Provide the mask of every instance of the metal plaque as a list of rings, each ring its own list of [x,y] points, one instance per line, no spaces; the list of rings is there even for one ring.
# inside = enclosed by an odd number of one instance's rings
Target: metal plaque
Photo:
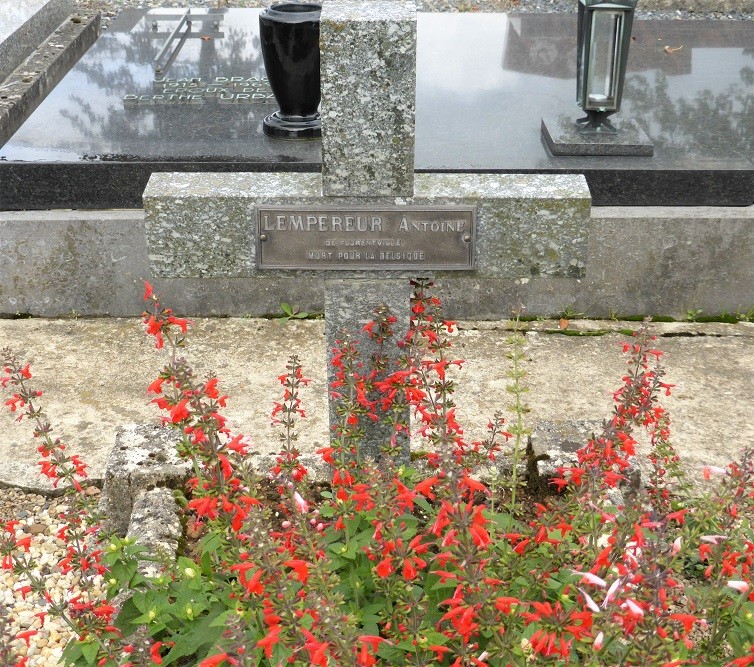
[[[421,269],[444,270],[469,270],[474,268],[475,207],[446,205],[442,206],[327,207],[309,206],[272,206],[257,208],[257,265],[261,269],[369,270],[404,270]]]

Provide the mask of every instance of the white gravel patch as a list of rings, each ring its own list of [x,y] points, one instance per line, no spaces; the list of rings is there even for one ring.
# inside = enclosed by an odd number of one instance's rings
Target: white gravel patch
[[[63,498],[48,498],[14,489],[1,489],[0,494],[0,525],[12,520],[21,521],[16,527],[15,540],[31,535],[30,555],[37,565],[37,571],[45,577],[48,590],[53,599],[69,598],[77,594],[78,576],[73,572],[64,575],[57,564],[65,555],[65,542],[55,536],[61,525],[59,514],[66,509]],[[10,622],[10,632],[12,636],[27,630],[38,630],[37,634],[29,638],[29,646],[22,640],[17,640],[12,644],[20,656],[27,656],[29,667],[52,667],[58,664],[66,643],[73,637],[73,633],[63,621],[48,615],[43,620],[37,615],[46,609],[46,603],[31,594],[25,598],[19,589],[26,583],[25,578],[7,570],[0,569],[0,611]]]

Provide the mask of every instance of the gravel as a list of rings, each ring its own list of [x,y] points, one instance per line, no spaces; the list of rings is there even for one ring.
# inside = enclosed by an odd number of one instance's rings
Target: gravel
[[[754,0],[640,0],[635,14],[637,19],[694,20],[754,20]],[[459,12],[463,11],[482,12],[497,12],[514,11],[524,13],[576,13],[578,0],[417,0],[417,8],[421,11]],[[125,9],[147,9],[157,7],[253,7],[272,5],[272,0],[179,0],[154,0],[146,2],[142,0],[76,0],[81,11],[100,11],[102,16],[102,24],[105,28],[118,13]]]
[[[64,498],[48,498],[14,489],[1,489],[0,494],[0,525],[12,520],[21,522],[15,528],[15,540],[28,536],[32,537],[29,554],[36,564],[39,571],[46,574],[50,594],[56,599],[64,595],[75,596],[77,579],[74,573],[63,574],[57,564],[65,556],[65,542],[55,536],[61,525],[58,515],[66,509]],[[12,572],[0,569],[0,613],[10,620],[10,636],[26,630],[37,630],[37,634],[29,638],[29,646],[23,640],[16,640],[13,645],[19,655],[27,657],[29,667],[51,667],[58,664],[63,649],[72,635],[63,622],[55,618],[46,617],[44,622],[36,615],[45,608],[32,596],[24,597],[19,589],[25,582]]]

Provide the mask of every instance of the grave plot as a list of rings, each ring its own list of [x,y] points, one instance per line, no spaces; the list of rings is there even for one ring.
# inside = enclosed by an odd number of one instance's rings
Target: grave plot
[[[753,95],[745,73],[754,63],[750,48],[754,38],[752,22],[635,21],[621,117],[630,118],[646,132],[655,148],[653,157],[554,157],[543,143],[539,125],[542,116],[574,118],[580,113],[575,103],[575,22],[571,15],[419,14],[417,20],[416,114],[415,160],[418,172],[584,173],[595,205],[670,205],[747,206],[754,202],[754,153],[750,113]],[[295,143],[263,136],[261,122],[271,107],[258,36],[258,9],[197,10],[188,34],[181,10],[124,11],[0,151],[0,210],[75,208],[140,208],[142,193],[151,173],[167,171],[320,172],[322,147],[318,139]]]

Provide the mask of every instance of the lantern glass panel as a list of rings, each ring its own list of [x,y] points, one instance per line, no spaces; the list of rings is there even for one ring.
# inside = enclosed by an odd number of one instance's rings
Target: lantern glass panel
[[[607,10],[603,9],[591,12],[591,41],[589,49],[590,53],[588,66],[585,109],[616,110],[616,88],[618,83],[624,15],[622,11]]]

